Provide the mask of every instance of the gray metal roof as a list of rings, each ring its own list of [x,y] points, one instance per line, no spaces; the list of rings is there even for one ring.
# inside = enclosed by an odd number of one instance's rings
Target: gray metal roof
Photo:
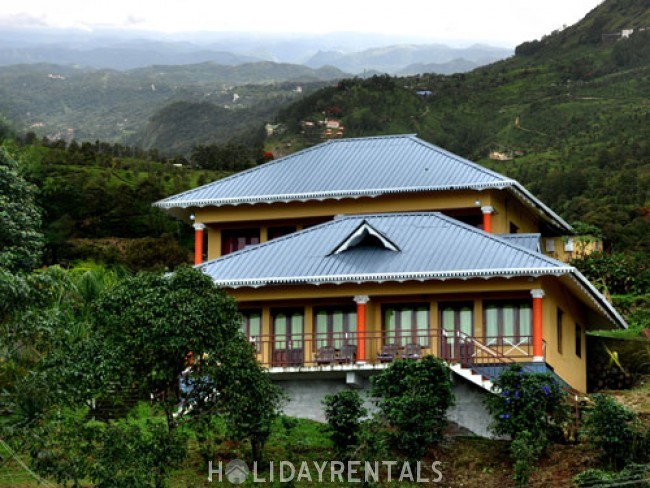
[[[158,201],[154,205],[165,209],[349,198],[397,193],[462,189],[511,189],[516,196],[537,210],[544,219],[557,227],[570,231],[571,227],[517,182],[411,135],[396,135],[362,138],[333,140],[194,189]]]
[[[383,214],[340,217],[332,221],[215,259],[199,266],[218,284],[229,287],[281,284],[363,282],[419,280],[433,279],[562,274],[570,272],[573,268],[564,263],[527,249],[438,213],[417,213]],[[331,252],[365,223],[394,243],[399,250],[394,251],[382,246],[357,245],[337,254]]]
[[[535,252],[541,253],[541,247],[540,242],[541,238],[541,234],[537,233],[517,233],[513,234],[499,234],[498,236],[503,239],[507,241]]]
[[[597,290],[573,267],[515,243],[516,239],[510,239],[487,233],[439,213],[427,212],[344,216],[323,224],[313,227],[209,261],[198,266],[219,285],[228,288],[316,284],[370,283],[531,276],[554,276],[570,278],[601,313],[617,326],[626,327],[625,322]],[[394,244],[393,251],[379,240],[375,245],[359,239],[339,253],[331,252],[348,241],[358,229],[368,227]]]

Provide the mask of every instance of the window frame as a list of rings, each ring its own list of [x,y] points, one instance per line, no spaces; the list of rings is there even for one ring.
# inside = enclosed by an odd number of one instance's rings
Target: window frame
[[[242,323],[240,328],[251,344],[253,344],[256,352],[259,353],[261,352],[261,348],[262,324],[262,318],[263,314],[261,309],[249,309],[240,311],[242,318]],[[256,335],[251,335],[251,315],[259,315],[259,333]]]
[[[259,244],[261,241],[261,232],[259,228],[237,228],[233,229],[221,229],[221,257],[243,249],[249,246]],[[239,240],[244,239],[243,246]]]
[[[340,349],[344,341],[348,344],[353,345],[357,345],[357,310],[355,306],[334,306],[328,306],[314,307],[313,312],[314,348],[317,349],[324,346],[333,346],[337,349]],[[342,313],[342,321],[340,333],[335,331],[334,315],[337,311]],[[326,314],[325,332],[319,332],[319,321],[318,316],[322,313]],[[325,334],[327,338],[322,338],[320,334]],[[347,339],[343,334],[348,334]],[[337,338],[336,334],[341,334]]]
[[[418,303],[391,303],[383,304],[381,308],[382,318],[382,327],[384,344],[395,343],[398,347],[402,347],[408,344],[418,344],[425,349],[431,346],[431,321],[430,304],[426,302]],[[410,311],[411,324],[416,323],[415,327],[405,328],[401,327],[402,318],[402,314]],[[394,332],[388,329],[387,314],[389,310],[395,311],[395,325]],[[418,312],[426,312],[426,327],[418,327]],[[409,333],[404,334],[405,330]],[[419,333],[424,331],[424,334]]]
[[[487,345],[496,344],[500,345],[505,343],[504,338],[509,338],[513,340],[518,344],[532,344],[532,331],[533,327],[532,306],[532,299],[490,299],[482,301],[483,317],[483,330],[484,340]],[[496,306],[497,314],[496,335],[488,334],[488,314],[490,306]],[[513,312],[512,335],[508,335],[504,334],[506,325],[504,318],[504,311],[507,306],[513,306]],[[528,308],[529,324],[522,324],[522,310]]]

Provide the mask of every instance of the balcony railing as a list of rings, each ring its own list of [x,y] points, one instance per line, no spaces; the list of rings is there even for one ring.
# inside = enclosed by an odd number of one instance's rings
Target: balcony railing
[[[256,350],[259,361],[267,367],[329,367],[341,365],[354,365],[385,364],[397,359],[409,359],[416,360],[428,354],[437,356],[450,363],[458,363],[481,372],[490,378],[496,372],[495,368],[502,368],[506,364],[523,361],[530,361],[533,356],[532,336],[471,336],[458,331],[449,331],[442,329],[415,329],[408,330],[357,333],[353,332],[346,333],[275,335],[258,336],[249,338]]]

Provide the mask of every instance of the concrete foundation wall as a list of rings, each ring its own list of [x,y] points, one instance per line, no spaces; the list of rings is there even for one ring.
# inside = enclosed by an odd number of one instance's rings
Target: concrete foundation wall
[[[313,373],[307,377],[301,377],[293,378],[289,375],[273,380],[277,385],[281,387],[288,397],[288,401],[283,410],[286,415],[325,422],[324,410],[322,402],[326,395],[332,394],[345,389],[355,388],[365,400],[364,405],[371,413],[377,410],[369,397],[370,382],[368,377],[358,377],[353,378],[344,375],[333,378],[317,378]],[[491,419],[483,404],[483,399],[488,392],[468,381],[456,375],[452,375],[453,383],[453,391],[457,404],[448,411],[448,419],[463,429],[482,437],[490,437],[489,426]]]

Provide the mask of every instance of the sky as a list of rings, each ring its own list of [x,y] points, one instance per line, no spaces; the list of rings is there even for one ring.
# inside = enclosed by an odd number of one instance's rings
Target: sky
[[[44,26],[93,30],[105,28],[121,28],[169,33],[204,31],[215,32],[268,32],[285,34],[298,33],[324,34],[332,32],[351,32],[380,33],[398,36],[462,42],[482,42],[511,47],[528,40],[536,39],[555,30],[577,22],[603,0],[406,0],[382,2],[375,0],[349,0],[345,1],[249,0],[239,1],[209,0],[18,0],[0,0],[0,26],[27,27]]]

